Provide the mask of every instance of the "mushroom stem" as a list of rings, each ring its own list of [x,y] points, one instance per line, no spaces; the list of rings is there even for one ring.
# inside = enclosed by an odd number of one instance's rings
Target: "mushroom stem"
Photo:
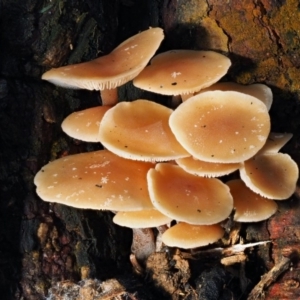
[[[102,105],[105,106],[110,105],[112,106],[118,103],[118,93],[117,88],[111,88],[113,89],[108,89],[100,90],[100,96],[102,101]]]
[[[146,261],[146,260],[151,254],[155,252],[156,248],[155,241],[155,237],[152,229],[150,228],[133,228],[133,239],[132,243],[131,250],[137,260],[142,263]]]

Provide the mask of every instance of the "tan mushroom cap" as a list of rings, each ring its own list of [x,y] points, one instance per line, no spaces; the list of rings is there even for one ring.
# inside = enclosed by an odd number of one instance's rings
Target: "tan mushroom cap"
[[[227,175],[239,169],[240,167],[240,163],[214,163],[202,161],[190,156],[185,158],[176,159],[176,163],[183,169],[187,172],[198,176],[209,177],[218,177],[222,176]]]
[[[132,228],[148,228],[160,226],[171,222],[171,219],[163,214],[154,208],[152,209],[143,210],[139,211],[117,212],[113,219],[113,222],[118,225],[127,227]]]
[[[54,68],[43,74],[42,79],[47,80],[54,84],[68,88],[78,88],[92,90],[102,90],[115,88],[127,82],[136,76],[144,68],[159,46],[164,37],[163,30],[160,28],[151,28],[133,36],[122,43],[109,54],[88,62],[81,63],[58,68]]]
[[[136,160],[155,161],[171,160],[176,158],[189,156],[186,150],[179,144],[171,130],[168,123],[172,110],[162,105],[146,100],[139,99],[132,102],[121,102],[109,110],[104,116],[100,124],[99,137],[102,144],[110,151],[122,157]]]
[[[187,151],[197,159],[209,162],[226,163],[236,163],[241,162],[253,156],[264,146],[270,131],[270,118],[266,106],[258,99],[242,93],[231,91],[211,91],[194,96],[180,105],[172,114],[169,120],[170,127],[176,138]]]
[[[98,151],[72,155],[58,159],[44,166],[35,176],[34,182],[37,187],[37,194],[44,200],[50,202],[55,202],[79,208],[94,209],[104,209],[118,211],[132,211],[153,208],[148,194],[146,178],[146,173],[154,165],[149,163],[126,160],[115,155],[106,150]]]
[[[166,95],[174,95],[185,94],[195,92],[216,82],[226,74],[231,64],[230,60],[225,56],[213,51],[178,50],[172,50],[157,55],[151,60],[151,64],[148,66],[134,79],[133,84],[137,87],[148,91]]]
[[[166,245],[170,247],[176,247],[186,249],[195,248],[207,245],[213,243],[222,238],[224,234],[224,230],[219,224],[209,225],[193,225],[181,222],[180,222],[163,233],[162,238],[162,242]]]
[[[266,106],[269,111],[270,109],[273,101],[273,97],[272,90],[267,86],[266,85],[257,83],[258,84],[244,85],[239,84],[232,82],[219,82],[217,83],[212,85],[198,92],[199,93],[210,91],[218,90],[223,91],[234,91],[244,93],[249,95],[255,97],[263,102]],[[182,98],[183,101],[187,100],[187,98]]]
[[[271,154],[278,153],[281,148],[292,138],[293,134],[291,133],[279,133],[271,132],[269,135],[267,140],[265,144],[262,149],[257,153],[260,154]]]
[[[243,163],[240,169],[240,174],[241,178],[250,189],[266,198],[281,200],[287,199],[294,193],[299,174],[298,166],[297,165],[288,154],[278,153],[273,154],[265,154],[257,155]]]
[[[206,178],[195,176],[184,171],[178,166],[167,163],[158,163],[154,169],[150,169],[147,175],[148,187],[151,200],[155,208],[167,216],[175,220],[197,225],[208,225],[220,222],[229,216],[233,207],[233,200],[228,187],[219,180],[214,178]]]
[[[99,126],[102,119],[104,115],[112,106],[99,106],[72,113],[66,118],[64,120],[61,125],[64,132],[71,137],[80,140],[87,142],[99,142]]]
[[[231,180],[227,184],[233,197],[235,210],[234,220],[240,222],[256,222],[268,219],[271,216],[276,212],[278,207],[275,201],[264,198],[250,190],[241,179]]]

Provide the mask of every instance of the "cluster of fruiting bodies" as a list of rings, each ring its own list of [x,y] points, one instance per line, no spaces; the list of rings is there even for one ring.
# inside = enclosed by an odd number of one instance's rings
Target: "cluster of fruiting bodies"
[[[64,120],[62,128],[71,137],[85,141],[102,143],[104,150],[67,156],[51,162],[42,168],[35,177],[38,195],[44,200],[81,208],[112,210],[115,214],[113,221],[117,224],[133,228],[157,227],[175,220],[176,224],[163,233],[162,240],[166,245],[184,248],[193,248],[209,244],[221,238],[225,232],[220,224],[234,211],[234,220],[241,222],[255,222],[267,219],[277,211],[276,201],[289,198],[295,190],[298,177],[298,167],[289,155],[277,152],[291,138],[291,134],[271,133],[269,111],[272,101],[272,91],[262,83],[245,86],[232,83],[215,83],[227,73],[231,63],[227,57],[212,51],[173,50],[154,56],[148,66],[146,66],[163,39],[163,31],[159,28],[151,28],[125,41],[109,54],[90,62],[49,70],[42,78],[61,86],[104,90],[104,105],[73,113]],[[132,79],[136,87],[157,93],[182,97],[182,102],[175,110],[145,99],[117,103],[116,95],[105,101],[107,92]],[[219,177],[238,171],[241,177],[224,183]]]

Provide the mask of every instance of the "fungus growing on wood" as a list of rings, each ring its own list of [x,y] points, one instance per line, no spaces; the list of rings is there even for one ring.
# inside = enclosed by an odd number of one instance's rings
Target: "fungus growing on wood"
[[[153,209],[142,210],[138,211],[117,212],[113,219],[113,222],[118,225],[127,227],[132,228],[146,228],[157,227],[171,222],[171,219],[163,214],[157,210],[153,208]]]
[[[294,160],[287,154],[279,153],[274,153],[272,154],[259,154],[244,162],[240,169],[240,177],[250,189],[266,198],[281,200],[289,198],[295,191],[299,173],[298,167]]]
[[[230,60],[225,56],[213,51],[178,50],[171,50],[157,55],[151,60],[151,64],[148,66],[134,79],[133,84],[137,87],[148,91],[165,95],[181,95],[196,92],[216,82],[226,74],[231,64]]]
[[[179,142],[191,155],[200,160],[209,162],[226,163],[238,163],[250,158],[254,155],[264,146],[270,131],[270,118],[265,104],[256,98],[242,93],[230,91],[211,91],[194,96],[180,105],[170,116],[169,123],[172,131]]]
[[[181,248],[186,249],[194,248],[204,246],[213,243],[222,238],[224,234],[224,230],[219,224],[209,225],[193,225],[181,222],[172,227],[165,231],[162,236],[162,240],[164,244],[170,247],[177,247]]]
[[[159,163],[152,169],[150,169],[147,175],[148,187],[151,200],[155,208],[167,216],[178,221],[199,225],[207,225],[217,223],[228,217],[232,210],[233,206],[233,200],[228,187],[219,180],[214,178],[204,178],[192,175],[186,172],[178,166],[167,163]]]
[[[115,155],[106,150],[71,155],[58,159],[44,166],[35,176],[34,182],[37,187],[37,194],[45,201],[58,203],[79,208],[92,209],[103,209],[117,211],[130,211],[146,209],[152,209],[153,207],[150,200],[147,188],[146,174],[153,164],[142,162],[126,160]]]
[[[209,177],[218,177],[222,176],[227,175],[239,169],[240,165],[240,163],[214,163],[202,161],[191,156],[189,157],[176,159],[176,163],[183,169],[187,172],[198,176]]]
[[[87,142],[99,142],[99,126],[104,114],[112,107],[105,104],[105,106],[99,106],[72,113],[66,118],[64,120],[61,125],[64,132],[73,138]]]
[[[122,43],[109,54],[98,58],[91,61],[52,69],[43,74],[42,79],[47,80],[56,85],[68,88],[75,88],[93,90],[110,90],[115,89],[119,86],[131,80],[138,75],[147,64],[156,51],[164,37],[162,28],[151,28],[133,36]],[[116,93],[112,92],[105,92],[109,99],[102,98],[103,105],[112,105],[117,102]],[[112,97],[108,94],[112,93]]]
[[[176,158],[190,156],[187,152],[179,143],[176,139],[169,126],[168,121],[171,114],[172,110],[162,105],[146,100],[139,99],[132,102],[121,102],[109,110],[104,116],[100,124],[99,137],[100,141],[107,149],[120,156],[131,159],[149,161],[160,161],[176,159]]]
[[[232,180],[226,183],[230,187],[230,192],[233,197],[235,212],[234,216],[234,220],[240,222],[256,222],[261,221],[267,219],[271,216],[276,212],[278,207],[275,201],[265,198],[255,193],[247,187],[243,181],[239,179],[235,179],[237,180]]]

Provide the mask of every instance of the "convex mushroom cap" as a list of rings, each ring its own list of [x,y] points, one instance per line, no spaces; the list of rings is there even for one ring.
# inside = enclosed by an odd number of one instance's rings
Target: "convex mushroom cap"
[[[68,88],[76,88],[92,90],[98,90],[113,89],[129,81],[139,74],[156,51],[164,37],[163,30],[157,27],[158,28],[151,28],[133,36],[122,43],[109,54],[88,62],[71,65],[58,68],[54,68],[43,74],[42,79],[47,80],[56,85]]]
[[[153,209],[147,189],[146,175],[148,171],[154,165],[150,163],[126,160],[113,154],[106,150],[97,151],[72,155],[58,159],[44,166],[35,176],[34,182],[37,187],[37,194],[45,201],[58,203],[79,208],[94,209],[104,209],[118,211],[130,211],[146,209]]]
[[[267,219],[271,216],[276,212],[278,207],[275,201],[268,199],[264,198],[250,190],[241,179],[235,179],[237,180],[232,180],[226,183],[229,187],[231,193],[233,197],[235,211],[234,220],[240,222],[256,222],[261,221]]]
[[[250,189],[266,198],[281,200],[287,199],[294,193],[299,175],[298,167],[294,160],[287,154],[279,153],[274,153],[272,154],[263,154],[257,155],[246,161],[242,165],[240,169],[240,177]]]
[[[197,95],[182,103],[172,114],[169,120],[170,127],[175,136],[182,146],[197,159],[209,162],[226,163],[236,163],[241,162],[253,156],[264,146],[270,131],[270,118],[265,104],[256,98],[242,93],[231,91],[212,91]]]
[[[232,82],[218,82],[198,92],[197,94],[209,91],[213,91],[217,90],[224,91],[234,91],[243,93],[255,97],[263,102],[266,106],[268,110],[270,110],[273,100],[273,95],[271,89],[267,86],[266,85],[257,83],[258,84],[244,85],[239,84]],[[182,98],[183,101],[185,101],[193,95],[188,95]]]
[[[171,222],[171,219],[163,214],[157,210],[153,208],[153,209],[142,210],[138,211],[117,212],[113,219],[113,222],[118,225],[127,227],[132,228],[146,228],[157,227]]]
[[[226,74],[231,64],[230,60],[225,56],[213,51],[178,50],[172,50],[157,55],[151,60],[151,64],[144,69],[134,80],[133,83],[136,87],[152,92],[167,95],[178,95],[192,93],[208,86],[216,82]]]
[[[195,176],[186,172],[178,166],[168,163],[159,163],[152,169],[150,169],[147,175],[148,187],[151,200],[155,208],[167,216],[175,220],[197,225],[208,225],[220,222],[229,216],[233,207],[233,200],[228,187],[219,180],[214,178],[206,178]]]
[[[160,104],[146,100],[139,99],[132,102],[121,102],[109,110],[104,116],[100,124],[99,137],[100,141],[108,150],[122,157],[136,160],[153,161],[158,161],[171,160],[176,158],[189,156],[189,154],[179,143],[176,139],[169,126],[168,121],[171,114],[172,110]]]
[[[185,249],[197,248],[198,247],[205,246],[209,244],[213,243],[222,238],[224,234],[224,230],[219,224],[209,225],[193,225],[181,222],[166,230],[162,236],[162,242],[166,245],[170,247],[177,247]]]
[[[87,109],[72,113],[66,118],[64,120],[61,125],[64,132],[73,138],[87,142],[99,142],[99,126],[102,119],[104,115],[112,106],[104,105],[106,106],[99,106]]]

